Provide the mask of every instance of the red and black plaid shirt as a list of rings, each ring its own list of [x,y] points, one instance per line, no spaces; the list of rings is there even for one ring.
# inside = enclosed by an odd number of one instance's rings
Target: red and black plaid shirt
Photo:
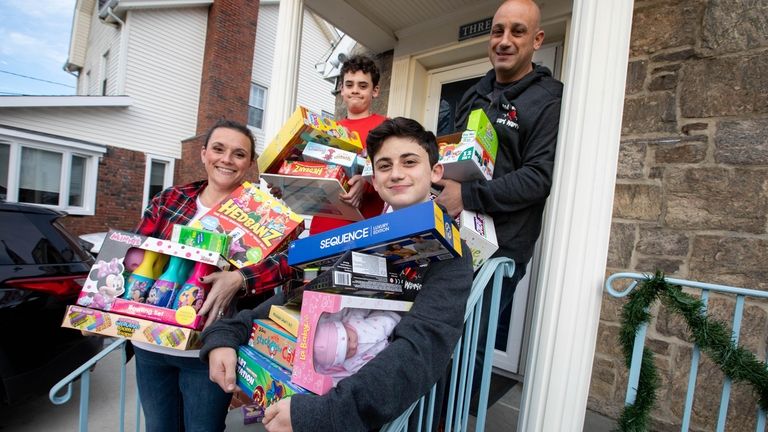
[[[197,212],[197,198],[207,185],[207,181],[199,181],[190,184],[168,188],[155,196],[145,210],[141,221],[135,232],[140,234],[165,239],[170,239],[174,224],[187,225]],[[260,294],[297,277],[296,273],[287,263],[287,257],[285,253],[278,253],[270,256],[257,264],[241,268],[240,271],[245,277],[248,293],[253,295]]]

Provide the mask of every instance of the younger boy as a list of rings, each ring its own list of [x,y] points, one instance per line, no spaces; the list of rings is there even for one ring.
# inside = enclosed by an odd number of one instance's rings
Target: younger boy
[[[380,73],[375,63],[368,57],[356,54],[343,63],[340,72],[342,79],[340,92],[343,102],[347,109],[347,117],[338,123],[349,129],[358,133],[365,150],[368,132],[383,122],[387,117],[371,112],[371,106],[374,98],[378,97]],[[341,200],[354,207],[359,208],[364,217],[368,218],[381,215],[383,207],[383,201],[371,186],[358,174],[351,177],[348,182],[350,190],[340,196]],[[315,234],[346,225],[353,221],[320,216],[315,216],[310,226],[310,234]]]
[[[472,281],[471,253],[463,243],[462,257],[430,264],[423,277],[421,289],[410,311],[405,314],[393,331],[390,344],[355,374],[342,380],[329,392],[322,396],[305,394],[282,400],[267,409],[263,423],[267,431],[366,431],[378,428],[397,417],[416,400],[427,392],[443,374],[462,330],[464,312]],[[373,184],[380,196],[395,210],[430,200],[430,184],[441,179],[443,168],[438,163],[438,152],[435,136],[415,121],[403,117],[385,121],[369,133],[368,148],[374,171]],[[228,392],[235,391],[236,347],[247,342],[254,318],[265,318],[266,309],[244,310],[234,318],[220,321],[204,330],[201,358],[209,363],[210,378]]]

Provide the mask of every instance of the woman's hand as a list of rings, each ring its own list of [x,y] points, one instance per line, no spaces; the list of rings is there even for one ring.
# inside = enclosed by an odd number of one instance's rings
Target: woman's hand
[[[344,202],[356,208],[359,208],[362,199],[364,188],[366,182],[361,175],[357,174],[349,179],[348,183],[350,187],[349,191],[345,193],[340,195],[340,199]]]
[[[202,283],[211,284],[211,288],[207,295],[204,303],[198,313],[201,315],[207,315],[207,319],[204,327],[208,326],[218,319],[223,317],[232,300],[240,289],[243,283],[243,275],[238,271],[223,271],[212,273],[200,279]]]

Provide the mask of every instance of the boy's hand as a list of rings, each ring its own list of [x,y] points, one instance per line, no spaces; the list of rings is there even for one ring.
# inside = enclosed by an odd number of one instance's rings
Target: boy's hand
[[[453,180],[444,179],[435,183],[438,185],[443,187],[442,192],[436,197],[436,202],[446,208],[447,213],[455,218],[463,211],[463,203],[461,193],[461,184]]]
[[[353,176],[347,181],[350,187],[348,192],[340,195],[340,199],[346,203],[356,208],[359,208],[362,199],[365,183],[366,183],[362,176],[357,174]]]
[[[292,432],[291,418],[290,413],[290,397],[279,401],[266,409],[264,418],[262,422],[265,428],[268,432]]]
[[[236,389],[235,380],[235,375],[237,359],[237,355],[234,349],[227,347],[220,347],[212,350],[209,354],[209,379],[219,385],[226,393],[231,393]]]
[[[269,190],[272,196],[278,199],[282,199],[283,194],[281,189],[279,186],[275,186],[270,183],[267,183],[267,187]]]

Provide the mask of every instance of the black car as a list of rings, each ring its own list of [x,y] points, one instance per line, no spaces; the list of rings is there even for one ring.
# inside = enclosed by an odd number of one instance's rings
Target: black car
[[[77,331],[60,327],[67,305],[74,303],[93,262],[93,256],[57,221],[65,214],[50,209],[29,205],[0,202],[0,404],[15,404],[31,397],[46,394],[53,385],[97,353],[102,347],[102,338],[84,336]]]

